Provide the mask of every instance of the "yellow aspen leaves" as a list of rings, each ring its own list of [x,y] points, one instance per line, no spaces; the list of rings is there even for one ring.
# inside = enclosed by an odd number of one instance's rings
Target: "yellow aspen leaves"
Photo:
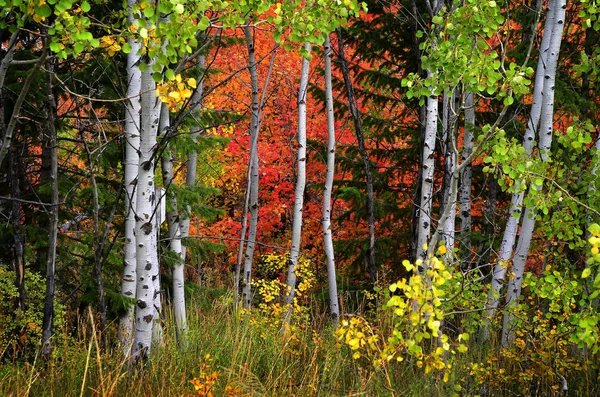
[[[117,52],[121,50],[121,46],[125,41],[125,39],[121,38],[117,41],[114,36],[103,36],[100,40],[100,47],[106,49],[106,50],[109,55],[110,56],[114,56]]]
[[[186,79],[185,82],[179,73],[170,81],[159,83],[157,85],[156,96],[160,98],[161,102],[165,103],[171,112],[180,110],[183,106],[191,97],[193,93],[193,89],[197,87],[197,80],[193,78]]]

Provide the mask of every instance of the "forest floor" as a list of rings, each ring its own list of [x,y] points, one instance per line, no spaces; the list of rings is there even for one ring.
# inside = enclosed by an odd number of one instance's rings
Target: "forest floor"
[[[163,325],[164,343],[152,352],[151,359],[142,365],[131,368],[116,345],[103,350],[90,311],[87,319],[82,319],[76,331],[56,336],[52,360],[44,362],[36,355],[28,361],[4,362],[0,367],[0,396],[228,396],[406,396],[541,395],[593,395],[580,393],[562,394],[552,380],[538,380],[538,387],[529,387],[524,395],[512,387],[504,389],[499,379],[510,381],[509,374],[500,369],[504,377],[490,377],[484,388],[481,382],[487,372],[474,370],[472,361],[486,362],[481,352],[471,349],[467,358],[454,362],[452,369],[444,380],[441,370],[426,373],[411,362],[392,362],[376,368],[369,357],[353,358],[351,350],[338,340],[335,329],[322,314],[308,324],[299,324],[283,335],[274,321],[233,311],[232,297],[223,290],[203,289],[191,296],[188,306],[189,332],[187,349],[178,346],[172,322],[167,320]],[[109,340],[116,340],[116,323],[111,328]],[[497,368],[497,362],[487,360],[490,372]],[[594,393],[593,381],[589,377],[587,383],[589,392]],[[314,307],[314,312],[322,312],[321,308]]]

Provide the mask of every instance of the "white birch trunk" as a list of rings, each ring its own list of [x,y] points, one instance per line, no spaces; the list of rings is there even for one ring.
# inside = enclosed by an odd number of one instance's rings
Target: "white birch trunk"
[[[127,40],[133,49],[127,56],[127,94],[128,100],[125,101],[125,143],[124,182],[126,191],[125,210],[125,226],[124,267],[121,285],[121,294],[128,298],[136,298],[136,258],[135,221],[135,212],[137,199],[136,188],[139,160],[140,138],[140,107],[141,73],[137,65],[139,58],[138,53],[140,46],[137,41],[131,39]],[[126,313],[120,318],[119,327],[119,338],[125,357],[129,357],[131,351],[134,319],[134,306],[129,306]],[[134,0],[128,0],[129,23],[133,23],[132,6],[136,4]]]
[[[324,248],[326,256],[331,317],[333,322],[337,324],[340,315],[339,310],[334,251],[332,238],[331,223],[331,198],[335,173],[335,149],[336,145],[333,101],[332,88],[331,63],[331,47],[329,35],[327,37],[324,44],[325,76],[325,96],[327,116],[328,143],[327,146],[327,156],[326,179],[324,189],[322,226],[323,230]]]
[[[160,225],[163,221],[159,215],[161,204],[158,200],[154,218],[155,224],[155,231],[151,236],[151,253],[152,261],[157,264],[152,279],[154,286],[153,304],[154,310],[152,333],[152,342],[154,348],[164,345],[164,341],[162,323],[161,319],[162,307],[161,280],[160,271],[160,267],[158,251],[158,241],[160,241]],[[155,190],[155,197],[161,197],[162,190],[163,189],[157,188]]]
[[[167,201],[169,209],[166,214],[169,241],[168,246],[171,253],[172,267],[172,298],[177,337],[179,342],[182,347],[186,346],[187,333],[186,310],[185,303],[184,284],[185,280],[184,273],[184,255],[181,237],[181,226],[177,199],[172,189],[175,182],[174,180],[173,163],[174,159],[168,144],[161,159],[163,185],[166,190],[165,197]],[[169,108],[164,104],[162,104],[160,121],[159,134],[164,137],[170,125],[170,121]]]
[[[468,163],[461,174],[460,197],[460,230],[459,235],[460,235],[462,258],[461,267],[464,268],[470,263],[472,246],[469,234],[472,228],[471,213],[471,206],[472,166]],[[475,123],[474,94],[470,92],[465,92],[464,96],[465,116],[465,123],[463,143],[462,158],[463,163],[471,155],[474,143],[474,135],[473,130]]]
[[[254,44],[252,34],[248,25],[244,29],[248,51],[248,55],[249,69],[251,77],[252,103],[252,109],[250,131],[250,194],[249,198],[250,202],[250,223],[247,243],[244,261],[244,267],[242,279],[242,303],[244,308],[249,308],[252,302],[251,279],[252,264],[256,242],[258,218],[258,193],[259,175],[258,146],[259,120],[259,111],[258,80]]]
[[[518,191],[520,185],[520,181],[516,181],[515,186],[517,192],[513,193],[510,206],[509,215],[503,236],[497,260],[494,267],[490,292],[488,295],[488,302],[486,314],[488,318],[492,318],[499,304],[501,292],[506,276],[506,271],[512,257],[513,249],[518,231],[518,227],[521,216],[524,191]],[[536,73],[533,98],[530,114],[523,142],[523,146],[528,154],[531,154],[542,110],[542,104],[544,85],[544,72],[552,34],[555,18],[555,7],[550,4],[548,8]],[[483,338],[488,338],[485,334]]]
[[[556,72],[563,32],[565,18],[566,0],[554,0],[550,5],[554,12],[554,23],[543,75],[544,83],[541,117],[539,132],[539,143],[540,157],[543,162],[548,161],[553,135],[553,113],[555,89]],[[519,239],[512,267],[513,276],[509,281],[507,291],[506,301],[509,308],[516,307],[520,296],[524,271],[534,229],[537,209],[535,206],[528,206],[524,216]],[[513,327],[514,317],[510,310],[505,313],[502,336],[502,345],[507,348],[514,339]],[[543,186],[534,186],[539,192]]]
[[[297,166],[297,177],[295,189],[294,207],[292,227],[292,237],[290,254],[290,258],[288,263],[287,284],[288,291],[285,301],[287,308],[284,320],[284,324],[289,324],[291,320],[297,279],[295,269],[298,262],[301,242],[301,238],[303,202],[306,180],[306,104],[310,62],[303,57],[299,91],[298,94],[298,143]],[[303,48],[309,53],[311,49],[310,43],[306,43]]]
[[[442,238],[445,242],[447,250],[446,257],[449,261],[453,256],[455,237],[456,209],[456,195],[452,193],[452,185],[457,164],[456,154],[454,149],[456,146],[456,137],[455,130],[457,109],[455,109],[456,92],[452,90],[448,90],[444,93],[443,108],[443,126],[444,136],[442,140],[445,144],[444,164],[445,162],[443,200],[442,213],[445,212],[446,206],[450,206],[448,215],[442,226]]]
[[[154,219],[156,202],[154,180],[154,160],[160,112],[160,102],[155,96],[156,84],[152,77],[152,65],[154,61],[152,59],[141,77],[141,112],[140,153],[138,173],[135,234],[136,238],[136,301],[134,343],[132,353],[132,359],[137,361],[145,358],[150,352],[155,311],[154,307],[155,289],[153,278],[156,274],[158,265],[153,257],[152,235],[156,232]]]
[[[202,107],[203,90],[205,73],[204,69],[205,65],[205,56],[199,56],[197,62],[197,66],[199,73],[197,80],[197,87],[191,99],[191,110],[196,113],[201,111]],[[197,182],[197,152],[195,149],[188,155],[188,160],[186,174],[186,186],[190,188],[195,186]],[[182,243],[182,248],[181,253],[182,261],[185,265],[186,253],[185,237],[186,239],[189,234],[190,220],[191,216],[189,207],[188,205],[187,214],[181,218],[181,225],[180,227]],[[191,135],[194,142],[196,142],[202,126],[198,125],[196,131],[193,131]]]
[[[433,95],[427,96],[427,114],[426,125],[422,157],[422,178],[420,204],[418,217],[419,221],[417,233],[418,233],[417,244],[417,253],[416,260],[420,259],[425,262],[427,251],[424,247],[429,242],[431,230],[431,214],[433,194],[434,170],[434,156],[437,133],[438,111],[438,97]],[[431,71],[427,71],[428,76],[432,75]]]

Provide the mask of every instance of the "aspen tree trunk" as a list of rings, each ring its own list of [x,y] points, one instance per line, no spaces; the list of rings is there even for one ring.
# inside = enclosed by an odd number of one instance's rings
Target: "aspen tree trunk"
[[[238,249],[238,253],[234,277],[234,303],[237,310],[239,306],[240,280],[241,276],[242,261],[244,260],[244,249],[246,246],[248,213],[250,197],[251,183],[252,157],[252,153],[250,153],[249,166],[247,172],[247,178],[246,189],[244,195],[244,201],[242,213],[241,223],[240,244]]]
[[[127,56],[127,99],[125,103],[125,123],[124,128],[125,142],[124,182],[126,194],[125,198],[124,265],[121,287],[121,294],[127,298],[136,298],[136,248],[135,221],[137,198],[136,188],[137,184],[140,148],[140,116],[141,106],[140,102],[141,82],[141,73],[137,65],[141,56],[137,55],[141,45],[129,37],[128,42],[132,49]],[[134,305],[128,305],[126,313],[119,320],[119,339],[125,358],[129,357],[133,341]],[[132,8],[136,1],[128,0],[128,20],[130,24],[134,23]]]
[[[55,270],[56,262],[57,235],[58,225],[58,166],[57,143],[57,136],[55,127],[56,101],[52,88],[52,75],[54,68],[52,61],[46,63],[47,72],[46,76],[47,114],[47,130],[50,135],[49,139],[51,164],[51,176],[52,190],[48,241],[48,251],[46,267],[46,289],[43,312],[42,337],[42,354],[46,359],[50,358],[51,350],[51,338],[53,333],[54,319]]]
[[[554,0],[550,4],[554,12],[554,22],[543,75],[544,83],[540,126],[538,135],[539,139],[539,154],[542,162],[548,162],[553,134],[553,113],[556,75],[565,19],[566,0]],[[506,300],[508,306],[512,308],[516,307],[520,296],[524,271],[534,229],[537,210],[535,206],[528,206],[525,212],[512,268],[513,275],[508,284]],[[512,344],[514,337],[513,329],[514,321],[514,316],[508,310],[504,316],[504,320],[502,336],[502,345],[507,348]],[[542,186],[534,187],[540,192]]]
[[[242,303],[244,308],[250,308],[252,299],[251,290],[251,277],[252,265],[257,235],[258,213],[258,195],[259,173],[258,148],[259,118],[259,107],[258,82],[257,69],[254,44],[252,34],[248,22],[244,29],[248,51],[248,55],[249,69],[251,77],[251,89],[252,103],[251,108],[252,112],[251,116],[250,135],[250,190],[249,197],[250,203],[250,224],[244,262],[243,278],[242,285]]]
[[[172,268],[172,298],[176,329],[176,335],[181,347],[185,348],[187,343],[187,329],[185,299],[184,286],[185,281],[184,272],[184,262],[185,258],[181,238],[181,223],[177,199],[173,190],[174,179],[173,164],[174,158],[169,146],[168,142],[163,142],[166,146],[161,159],[163,185],[166,190],[165,195],[169,209],[166,214],[166,218],[168,227],[169,250],[171,254],[169,258],[173,261]],[[162,103],[159,130],[159,134],[165,141],[169,139],[166,135],[170,126],[170,116],[168,107]],[[156,228],[160,228],[159,224]]]
[[[152,331],[155,314],[154,301],[156,292],[154,283],[157,272],[158,264],[153,254],[155,250],[152,239],[155,232],[155,207],[156,203],[154,182],[155,154],[157,134],[160,112],[160,103],[155,96],[156,84],[152,77],[152,68],[154,61],[150,60],[149,64],[141,76],[141,105],[140,154],[138,172],[135,233],[136,239],[136,301],[134,341],[132,355],[133,361],[145,360],[150,352],[152,337]]]
[[[12,144],[9,155],[9,167],[10,177],[11,195],[13,199],[11,206],[12,213],[10,218],[12,227],[14,250],[13,248],[15,275],[15,285],[18,292],[17,303],[16,308],[24,312],[26,309],[25,298],[26,300],[25,279],[25,244],[23,235],[22,218],[22,207],[20,202],[18,201],[21,197],[20,181],[19,172],[19,167],[21,163],[16,145]],[[1,118],[0,123],[5,122]]]
[[[192,96],[191,101],[191,111],[198,114],[202,108],[203,90],[205,73],[204,69],[205,65],[205,56],[202,55],[198,57],[197,64],[198,74],[197,83],[197,87]],[[193,188],[197,182],[197,152],[195,148],[189,153],[186,174],[186,187]],[[189,234],[191,215],[190,207],[188,206],[186,213],[181,219],[182,258],[182,262],[185,266],[186,252],[186,247],[185,240]],[[196,143],[202,127],[202,125],[196,126],[197,130],[192,132],[192,140]],[[197,273],[200,280],[200,272]]]
[[[107,346],[106,332],[107,314],[105,293],[104,282],[102,274],[102,256],[104,245],[100,240],[99,229],[99,204],[98,187],[95,175],[95,162],[85,137],[82,132],[82,139],[86,152],[88,163],[90,180],[92,187],[93,209],[92,208],[93,218],[93,238],[94,260],[94,276],[96,279],[98,295],[98,306],[100,317],[100,334],[102,346]]]
[[[152,330],[152,339],[153,347],[162,346],[164,345],[164,341],[161,314],[162,310],[161,279],[158,246],[158,242],[160,239],[160,224],[163,222],[159,215],[162,212],[160,208],[161,204],[157,199],[156,203],[157,205],[155,215],[153,219],[155,223],[154,230],[156,231],[151,234],[151,250],[150,250],[152,262],[157,264],[152,277],[154,288],[153,302],[154,312]],[[161,190],[160,188],[155,188],[155,197],[159,197]]]
[[[252,174],[255,169],[258,174],[258,136],[260,128],[261,114],[264,103],[265,96],[273,67],[278,46],[276,43],[271,57],[268,70],[260,100],[258,104],[257,111],[256,141],[254,145],[251,138],[250,159],[247,174],[247,185],[244,197],[244,203],[242,215],[242,223],[240,241],[234,279],[234,301],[237,309],[239,302],[239,298],[242,260],[244,260],[244,250],[246,241],[247,227],[247,218],[250,202],[252,187],[252,183],[253,179]],[[258,87],[258,79],[255,61],[250,65],[251,79],[253,71],[256,76],[256,87]],[[256,177],[257,182],[255,188],[258,197],[258,175]],[[250,47],[249,49],[249,63],[250,61],[250,56],[255,59],[254,53],[250,54]],[[256,245],[256,230],[254,234],[253,244]],[[249,268],[251,273],[251,269],[252,265],[251,262]],[[253,159],[255,162],[255,167],[253,167]],[[258,213],[256,213],[256,221],[258,218]],[[250,34],[247,38],[252,39]],[[251,261],[252,261],[253,254],[251,254]]]
[[[494,315],[498,307],[507,269],[511,259],[521,216],[524,191],[519,191],[520,181],[516,181],[514,186],[517,190],[512,196],[508,219],[505,228],[497,260],[494,267],[490,292],[489,291],[486,315],[490,320]],[[544,33],[541,45],[534,86],[534,91],[530,114],[525,133],[523,144],[526,152],[530,155],[532,151],[542,109],[545,67],[549,50],[555,19],[556,0],[553,0],[549,5],[544,29]],[[484,326],[483,333],[484,340],[489,337],[488,326]]]
[[[434,163],[434,156],[437,133],[438,111],[438,97],[433,95],[427,96],[427,114],[425,134],[421,164],[422,164],[422,177],[420,203],[420,207],[418,210],[419,225],[418,223],[417,254],[416,259],[425,261],[427,252],[426,247],[430,238],[432,217],[431,217],[433,193]],[[427,73],[430,77],[433,73],[428,69]]]
[[[461,174],[460,197],[460,226],[459,237],[461,245],[460,249],[461,253],[461,268],[465,269],[471,261],[471,252],[472,248],[470,235],[472,226],[471,215],[471,190],[472,182],[471,178],[472,172],[472,166],[468,163]],[[463,143],[462,158],[463,163],[471,154],[473,149],[474,134],[473,130],[475,123],[474,94],[470,92],[465,92],[464,97],[464,105],[465,123]]]
[[[442,213],[445,212],[446,206],[450,206],[447,218],[442,225],[442,240],[444,240],[447,248],[446,258],[449,259],[453,256],[455,241],[456,205],[456,196],[452,191],[452,186],[457,162],[455,150],[456,144],[456,132],[457,110],[456,102],[457,98],[456,91],[452,90],[446,90],[444,94],[443,105],[443,126],[444,158],[445,167],[444,172],[444,185],[442,201]]]
[[[369,244],[368,255],[366,255],[367,269],[374,284],[377,280],[376,249],[374,206],[374,199],[373,178],[371,166],[368,153],[366,149],[362,129],[359,111],[355,99],[354,89],[351,81],[349,72],[344,54],[342,31],[339,27],[337,31],[338,39],[338,50],[339,60],[344,80],[346,92],[348,99],[348,105],[353,121],[359,150],[365,171],[367,194],[367,201],[369,233]]]
[[[298,143],[297,166],[297,177],[295,189],[294,208],[292,226],[292,237],[290,255],[288,264],[287,283],[288,292],[285,301],[287,308],[284,318],[284,327],[290,324],[293,307],[297,277],[296,276],[295,269],[298,262],[301,243],[301,238],[303,203],[306,180],[306,104],[310,62],[303,57],[299,91],[298,94]],[[311,50],[310,43],[305,43],[304,48],[309,54]]]
[[[340,314],[339,309],[334,252],[331,227],[331,198],[335,173],[335,149],[336,145],[333,101],[332,88],[331,63],[331,47],[330,38],[328,35],[324,44],[325,76],[325,96],[327,116],[328,143],[327,146],[327,156],[326,179],[324,189],[322,226],[323,228],[324,250],[326,255],[331,317],[334,324],[338,323]]]

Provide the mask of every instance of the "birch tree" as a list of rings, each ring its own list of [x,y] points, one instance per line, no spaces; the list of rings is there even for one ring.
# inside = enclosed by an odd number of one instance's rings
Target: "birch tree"
[[[292,226],[292,237],[290,253],[290,258],[288,263],[287,280],[287,294],[285,300],[287,307],[284,319],[284,325],[290,323],[293,310],[296,284],[297,280],[295,270],[299,257],[301,241],[302,219],[305,186],[306,181],[306,104],[310,62],[305,55],[302,60],[300,83],[298,94],[298,133],[297,138],[298,142],[297,163],[297,178],[295,186],[294,206]],[[310,42],[304,45],[305,54],[310,54],[311,48]]]
[[[461,182],[460,189],[459,208],[460,226],[459,237],[461,245],[460,249],[462,262],[461,265],[463,268],[470,262],[472,246],[469,234],[472,228],[471,215],[471,197],[472,183],[471,178],[472,172],[472,168],[470,164],[467,164],[460,176]],[[472,92],[465,93],[464,104],[465,125],[464,130],[462,156],[462,163],[471,155],[473,148],[475,119],[474,96]]]
[[[492,318],[499,304],[500,296],[506,275],[507,267],[511,259],[521,216],[522,206],[525,190],[517,180],[512,197],[509,213],[497,259],[493,272],[491,287],[488,298],[487,318]],[[556,17],[556,1],[549,3],[543,36],[540,48],[535,80],[532,104],[523,141],[523,147],[527,155],[531,155],[542,110],[542,102],[543,98],[545,66],[548,61],[549,48],[553,34]]]
[[[172,262],[172,300],[178,340],[182,346],[186,346],[187,332],[187,326],[184,287],[185,280],[184,271],[185,255],[183,251],[181,232],[181,220],[176,196],[174,192],[174,181],[175,177],[173,169],[174,156],[169,144],[167,135],[169,131],[170,123],[170,118],[168,106],[162,103],[161,109],[159,129],[159,134],[166,146],[161,159],[162,176],[168,208],[166,215],[168,230],[168,243],[170,255],[170,259]]]
[[[243,307],[248,309],[251,305],[252,296],[251,293],[251,277],[252,265],[257,235],[258,213],[258,197],[259,177],[258,144],[259,122],[259,101],[257,68],[254,43],[251,30],[247,22],[244,31],[248,53],[248,61],[251,80],[251,96],[252,100],[251,109],[250,142],[249,185],[250,224],[244,262],[242,288],[243,286],[242,297]]]
[[[546,32],[550,33],[551,38],[546,52],[543,74],[543,85],[541,109],[541,117],[538,138],[539,155],[542,162],[548,162],[553,134],[555,81],[565,20],[566,0],[554,0],[549,5],[553,18],[551,30]],[[517,304],[520,296],[525,266],[535,225],[536,209],[535,205],[528,205],[524,215],[519,239],[512,266],[513,277],[509,280],[506,299],[507,305],[513,309]],[[513,327],[514,317],[510,311],[505,312],[502,336],[502,345],[507,348],[514,339]],[[531,189],[542,190],[542,185],[536,185]]]
[[[141,74],[141,106],[139,163],[138,170],[135,232],[136,240],[136,301],[134,341],[132,355],[133,360],[144,359],[150,352],[152,337],[152,328],[155,316],[154,301],[156,292],[154,284],[158,265],[154,260],[152,236],[155,231],[155,208],[156,204],[154,180],[155,160],[155,153],[160,113],[160,103],[155,96],[156,84],[152,77],[151,71],[155,62],[152,58],[145,69]]]
[[[322,227],[323,229],[324,249],[326,255],[331,317],[336,325],[340,316],[339,309],[334,252],[331,225],[331,198],[335,173],[335,152],[336,144],[332,86],[331,61],[332,56],[330,39],[328,35],[324,43],[325,81],[325,98],[327,117],[327,129],[328,133],[327,152],[326,180],[324,187]]]

